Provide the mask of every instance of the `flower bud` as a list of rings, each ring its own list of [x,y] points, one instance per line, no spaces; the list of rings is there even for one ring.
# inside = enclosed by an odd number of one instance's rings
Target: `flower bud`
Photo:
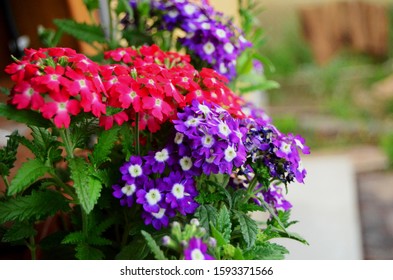
[[[215,238],[211,237],[209,237],[208,240],[208,245],[213,248],[217,246],[217,242]]]
[[[190,224],[195,226],[199,226],[200,224],[199,220],[195,218],[193,218],[192,220],[191,218]]]

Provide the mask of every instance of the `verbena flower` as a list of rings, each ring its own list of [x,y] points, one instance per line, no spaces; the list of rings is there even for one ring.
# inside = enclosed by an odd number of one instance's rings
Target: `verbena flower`
[[[128,48],[122,48],[106,52],[105,57],[120,64],[102,66],[100,69],[102,77],[102,83],[107,95],[107,105],[117,108],[126,114],[115,120],[112,116],[100,115],[100,123],[108,129],[115,122],[122,124],[127,118],[136,125],[136,114],[140,114],[138,125],[141,130],[147,129],[151,132],[157,132],[165,122],[175,119],[177,111],[190,104],[194,99],[213,102],[223,107],[231,114],[238,117],[245,117],[240,108],[244,101],[235,95],[226,85],[226,79],[215,71],[208,69],[204,69],[200,72],[196,71],[194,67],[189,64],[189,57],[169,52],[164,52],[155,45],[151,46],[144,46],[138,49]]]
[[[159,29],[164,29],[173,32],[175,28],[183,30],[187,34],[179,40],[183,46],[187,47],[195,56],[204,61],[219,73],[230,79],[234,78],[236,74],[236,61],[244,49],[251,46],[251,43],[245,40],[241,30],[234,25],[233,21],[221,13],[216,11],[209,5],[208,1],[204,0],[198,2],[186,0],[188,1],[165,0],[165,1],[152,0],[150,10],[153,18],[157,18],[156,23]],[[136,14],[139,1],[131,0],[130,4]]]
[[[14,105],[18,109],[29,109],[40,112],[44,118],[51,119],[57,128],[68,128],[70,124],[71,116],[75,116],[82,110],[85,112],[91,112],[96,118],[106,113],[106,106],[104,99],[106,93],[99,74],[99,66],[85,56],[77,53],[73,50],[68,48],[42,48],[37,50],[31,49],[25,50],[25,56],[6,67],[5,72],[11,75],[11,79],[15,82],[10,99],[10,104]]]
[[[193,237],[189,240],[188,245],[184,250],[184,254],[185,260],[215,260],[212,256],[207,253],[207,245],[201,240],[203,239]]]
[[[231,174],[233,169],[240,166],[245,163],[246,157],[246,151],[242,141],[243,133],[239,126],[239,120],[235,120],[229,113],[217,105],[208,103],[200,103],[194,99],[191,106],[184,108],[184,113],[178,113],[178,120],[173,121],[176,131],[184,137],[180,146],[187,144],[191,148],[190,154],[183,155],[183,159],[187,159],[206,174],[215,173],[222,173]],[[183,170],[186,164],[182,164]]]

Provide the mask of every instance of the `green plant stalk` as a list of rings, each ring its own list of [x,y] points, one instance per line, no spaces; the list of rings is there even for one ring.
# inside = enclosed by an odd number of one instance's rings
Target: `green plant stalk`
[[[82,211],[82,231],[86,241],[87,239],[88,241],[89,229],[89,216],[82,208],[81,213]]]
[[[32,260],[36,260],[37,259],[36,252],[36,245],[34,236],[31,236],[29,239],[29,243],[27,245],[31,253],[31,258]]]
[[[57,175],[54,171],[50,173],[53,179],[59,187],[63,188],[64,192],[72,197],[73,200],[75,200],[75,193],[71,187],[63,182]]]
[[[135,134],[135,139],[136,151],[137,155],[140,155],[140,137],[139,124],[139,120],[140,116],[139,113],[136,113],[136,117]]]
[[[9,183],[7,176],[3,175],[2,174],[2,178],[6,187],[6,190],[8,190],[10,184]]]
[[[70,138],[69,131],[68,129],[59,129],[60,135],[63,141],[64,146],[66,150],[67,156],[71,158],[74,158],[74,154],[73,152],[74,148],[72,143],[71,142]]]

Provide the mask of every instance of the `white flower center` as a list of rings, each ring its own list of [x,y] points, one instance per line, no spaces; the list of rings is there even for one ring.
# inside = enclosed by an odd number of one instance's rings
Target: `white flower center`
[[[215,142],[213,137],[211,135],[207,134],[206,135],[202,137],[202,143],[204,147],[209,148],[213,146]]]
[[[155,157],[154,157],[157,162],[164,162],[169,158],[169,154],[167,149],[164,148],[162,151],[156,152]]]
[[[186,126],[189,127],[191,126],[196,127],[199,123],[199,119],[191,117],[191,118],[186,121]]]
[[[142,169],[140,165],[136,164],[134,165],[130,165],[129,169],[128,170],[130,175],[135,178],[142,175]]]
[[[57,104],[58,106],[58,112],[63,111],[67,111],[67,102],[61,102]]]
[[[177,12],[179,11],[173,10],[172,10],[168,12],[169,17],[173,18],[177,17],[179,13]]]
[[[151,213],[153,217],[157,219],[161,219],[164,215],[166,210],[164,208],[160,208],[159,212],[157,213]]]
[[[201,104],[198,105],[199,110],[200,110],[205,114],[209,114],[211,112],[208,106]]]
[[[193,165],[192,161],[190,157],[185,156],[181,159],[180,160],[180,164],[183,171],[187,171],[190,170]]]
[[[203,253],[199,250],[201,249],[195,248],[197,249],[193,249],[191,253],[191,259],[194,260],[203,260],[205,259]]]
[[[155,106],[160,107],[162,103],[162,100],[157,98],[156,100],[155,98]]]
[[[131,90],[129,94],[130,98],[133,99],[137,96],[136,92],[132,90]]]
[[[206,159],[206,162],[211,163],[214,161],[215,157],[216,156],[211,156],[210,158]]]
[[[146,199],[149,205],[154,205],[158,203],[161,199],[161,195],[159,191],[160,190],[155,189],[151,189],[145,196]]]
[[[217,28],[216,33],[219,38],[225,38],[226,36],[226,32],[222,29],[218,29]]]
[[[81,88],[85,88],[86,86],[86,82],[83,80],[79,80],[78,83]]]
[[[232,54],[234,50],[234,46],[230,43],[228,42],[224,45],[224,49],[228,54]]]
[[[223,73],[224,74],[228,72],[228,70],[224,63],[221,63],[219,67],[220,74],[221,73]]]
[[[205,22],[203,23],[202,23],[201,27],[206,30],[208,30],[212,27],[211,26],[209,23]]]
[[[181,133],[177,132],[175,137],[174,142],[179,145],[180,144],[183,142],[184,135]]]
[[[196,9],[195,6],[191,5],[192,4],[188,4],[184,6],[184,11],[189,15],[195,14],[194,13]]]
[[[130,184],[132,185],[127,184],[123,187],[122,187],[121,191],[127,196],[131,196],[135,192],[136,188],[135,184]]]
[[[208,43],[204,44],[203,48],[204,52],[208,55],[211,55],[215,50],[215,46],[210,42],[206,42]]]
[[[281,148],[280,146],[280,150],[286,154],[289,154],[291,151],[291,146],[287,143],[282,143]]]
[[[219,132],[225,136],[227,137],[230,133],[230,130],[227,124],[222,122],[221,122],[218,127],[219,128]]]
[[[227,162],[231,162],[237,155],[236,151],[235,150],[232,146],[229,146],[225,151],[225,159]]]
[[[183,185],[179,183],[175,183],[173,186],[172,190],[172,194],[178,199],[182,199],[184,196],[184,189],[185,189],[184,185]]]

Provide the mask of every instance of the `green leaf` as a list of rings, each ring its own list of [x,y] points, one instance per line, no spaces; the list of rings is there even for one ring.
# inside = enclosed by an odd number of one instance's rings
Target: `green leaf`
[[[141,233],[144,237],[147,243],[147,244],[157,260],[167,260],[163,252],[155,241],[150,234],[142,230]]]
[[[255,260],[281,260],[285,258],[285,255],[289,253],[289,251],[284,247],[280,245],[273,243],[266,242],[264,243],[256,246],[245,252],[244,251],[244,256],[246,259]]]
[[[254,246],[259,230],[258,229],[257,223],[246,214],[242,212],[238,211],[234,211],[237,219],[238,219],[240,227],[240,231],[241,231],[243,238],[246,243],[248,248]]]
[[[99,1],[97,0],[83,0],[84,3],[86,7],[89,11],[93,11],[99,8]]]
[[[218,246],[223,246],[228,244],[229,242],[229,240],[224,237],[222,233],[218,230],[214,226],[211,222],[210,225],[211,236],[215,238]]]
[[[101,182],[95,178],[90,175],[87,163],[81,158],[74,158],[69,160],[69,164],[71,171],[71,177],[74,182],[74,187],[78,196],[79,202],[83,209],[87,214],[91,212],[96,204],[101,192],[102,186]]]
[[[0,86],[0,93],[2,93],[6,95],[10,95],[10,91],[11,92],[9,88]]]
[[[195,215],[199,220],[201,224],[205,229],[209,229],[210,222],[212,222],[214,224],[216,224],[216,218],[218,214],[218,212],[216,208],[210,205],[200,205],[196,211]]]
[[[75,244],[75,245],[83,242],[84,240],[85,242],[84,234],[80,231],[74,231],[76,232],[72,232],[65,237],[61,242],[63,244]]]
[[[31,134],[33,138],[33,149],[30,150],[39,158],[44,162],[49,158],[53,162],[58,160],[61,153],[61,149],[58,149],[61,143],[57,139],[57,137],[51,134],[47,129],[41,127],[29,126],[32,132]]]
[[[142,260],[146,258],[150,251],[145,239],[141,237],[139,238],[134,238],[133,241],[124,247],[122,249],[116,256],[115,259],[118,260]]]
[[[102,251],[87,244],[81,243],[83,244],[78,244],[76,247],[76,255],[77,259],[82,260],[100,260],[104,259],[105,256]]]
[[[243,252],[240,248],[236,247],[235,250],[233,258],[235,260],[244,260]]]
[[[134,135],[131,130],[130,126],[127,124],[125,124],[121,127],[120,136],[121,134],[122,151],[124,155],[126,160],[128,160],[129,159],[131,155],[135,154],[134,141]]]
[[[91,25],[84,23],[79,23],[73,20],[69,19],[55,19],[54,22],[57,27],[61,30],[73,36],[77,39],[91,44],[95,42],[101,43],[105,43],[106,41],[104,33],[100,26],[95,25]]]
[[[25,221],[30,219],[39,220],[48,216],[54,215],[58,211],[68,211],[69,209],[68,203],[62,194],[52,191],[47,190],[41,192],[33,191],[31,195],[21,196],[4,201],[0,203],[0,224],[9,221]]]
[[[34,159],[29,161],[22,164],[13,180],[12,180],[8,190],[8,195],[13,195],[18,193],[26,189],[39,178],[43,176],[51,170],[49,167],[45,166],[43,162],[37,159]]]
[[[6,146],[1,148],[0,151],[0,175],[3,176],[8,176],[9,174],[10,169],[12,169],[16,160],[17,151],[19,144],[18,138],[20,137],[17,130],[11,133],[13,134],[7,136],[8,138]]]
[[[43,118],[40,113],[34,111],[28,110],[19,110],[12,106],[7,104],[1,103],[0,104],[0,117],[4,117],[11,120],[17,121],[17,122],[40,127],[44,127],[46,128],[51,127],[51,122],[48,120]]]
[[[23,222],[15,222],[10,229],[7,230],[2,239],[3,242],[12,242],[24,239],[36,235],[37,231],[34,228],[32,224]]]
[[[120,127],[116,126],[108,130],[104,130],[99,137],[97,143],[94,147],[93,153],[92,156],[94,165],[97,167],[106,161],[110,160],[109,156],[118,138],[118,133],[120,129]]]
[[[224,239],[227,243],[229,243],[231,235],[232,230],[231,228],[232,226],[229,212],[224,204],[220,209],[218,213],[217,222],[216,227],[217,225],[217,230],[221,233]]]
[[[240,93],[244,94],[245,93],[256,91],[263,91],[267,90],[276,89],[280,87],[280,86],[277,82],[268,80],[270,81],[264,81],[255,85],[244,87],[239,88]]]

